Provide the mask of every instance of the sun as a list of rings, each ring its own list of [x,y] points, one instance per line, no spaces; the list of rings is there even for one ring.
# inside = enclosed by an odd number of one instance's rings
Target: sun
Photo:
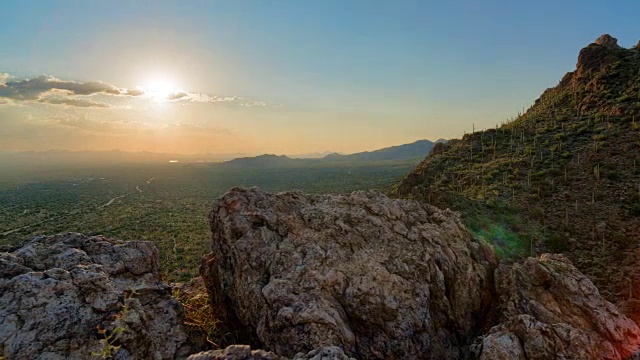
[[[178,92],[179,91],[174,81],[170,78],[166,76],[154,76],[149,79],[141,88],[147,95],[155,100],[160,101],[167,100],[169,96]]]

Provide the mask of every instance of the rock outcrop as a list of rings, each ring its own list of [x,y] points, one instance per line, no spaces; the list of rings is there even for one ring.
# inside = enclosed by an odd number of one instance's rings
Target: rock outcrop
[[[182,324],[182,309],[179,303],[171,297],[171,287],[160,282],[158,267],[158,254],[154,244],[147,242],[124,242],[98,236],[88,237],[74,232],[50,237],[35,237],[15,251],[0,253],[0,353],[8,359],[83,359],[96,358],[96,354],[110,352],[116,359],[167,359],[186,355],[192,350],[184,346],[186,336]],[[111,336],[107,343],[102,339]]]
[[[604,34],[600,36],[593,42],[596,44],[603,46],[607,48],[616,49],[621,47],[617,44],[617,39],[608,34]]]
[[[212,350],[191,355],[187,360],[287,360],[287,358],[278,355],[272,352],[261,350],[252,350],[249,345],[233,345],[221,350]],[[316,349],[307,353],[299,353],[294,356],[292,360],[356,360],[346,356],[341,348],[334,346]]]
[[[393,200],[376,191],[356,192],[349,195],[311,195],[295,192],[272,195],[255,188],[245,189],[235,188],[216,201],[210,215],[214,250],[203,262],[201,273],[213,298],[214,308],[226,312],[228,321],[238,327],[251,329],[251,341],[279,355],[289,357],[325,346],[340,346],[348,356],[360,358],[404,358],[427,357],[446,359],[460,357],[465,346],[483,325],[484,313],[490,303],[495,256],[491,247],[475,240],[462,224],[457,213],[409,200]]]
[[[557,358],[566,359],[627,359],[640,347],[640,331],[635,323],[624,315],[612,304],[604,300],[592,282],[575,268],[567,258],[561,255],[545,254],[538,258],[529,258],[524,263],[511,266],[501,266],[496,275],[497,289],[501,305],[501,323],[490,330],[478,346],[481,360],[512,359],[516,360],[549,359]]]

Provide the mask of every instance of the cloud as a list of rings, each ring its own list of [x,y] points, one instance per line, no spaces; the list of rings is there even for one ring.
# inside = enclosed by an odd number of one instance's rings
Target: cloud
[[[265,107],[269,105],[266,102],[262,101],[249,101],[241,105],[241,106],[252,107]]]
[[[250,100],[237,96],[217,96],[204,93],[190,93],[181,91],[168,95],[166,100],[173,101],[191,102],[200,103],[216,103],[220,104],[224,103],[244,107],[265,107],[270,105],[263,101],[256,101]]]
[[[137,89],[127,89],[123,95],[132,96],[140,96],[145,94],[143,90]]]
[[[190,97],[189,96],[189,94],[185,92],[176,92],[178,93],[169,94],[166,99],[171,101],[181,99]]]
[[[77,98],[52,97],[46,97],[38,99],[39,102],[44,103],[60,105],[66,105],[78,107],[92,107],[107,108],[111,107],[111,105],[101,102],[94,101],[89,99]]]
[[[204,93],[190,93],[181,91],[179,92],[173,93],[167,96],[166,100],[175,101],[177,100],[189,102],[210,103],[233,103],[237,102],[243,98],[235,96],[219,96],[211,95]]]
[[[0,97],[11,98],[17,100],[38,100],[42,95],[55,90],[64,91],[68,95],[89,95],[102,93],[103,94],[133,96],[138,96],[143,94],[142,90],[134,89],[122,89],[118,88],[113,85],[102,82],[87,82],[83,83],[79,82],[61,80],[52,76],[46,75],[41,75],[35,78],[19,81],[6,81],[6,78],[0,82]]]
[[[84,108],[92,107],[101,108],[128,107],[121,104],[126,98],[155,99],[152,93],[146,93],[140,88],[130,89],[120,88],[110,84],[98,81],[80,82],[64,80],[48,75],[41,75],[32,79],[8,81],[13,77],[7,73],[0,73],[0,105],[15,104],[22,102],[37,102],[45,104],[69,106]],[[193,93],[185,91],[177,91],[166,96],[163,100],[178,103],[197,103],[226,104],[230,106],[247,107],[265,107],[270,105],[263,101],[250,100],[237,96],[219,96],[202,93]],[[119,97],[121,100],[113,100],[118,106],[111,105],[110,97]],[[91,97],[98,97],[101,101],[94,101]]]

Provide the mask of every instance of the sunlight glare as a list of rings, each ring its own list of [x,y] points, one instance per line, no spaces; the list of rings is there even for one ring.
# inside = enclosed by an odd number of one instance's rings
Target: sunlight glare
[[[145,93],[156,101],[160,101],[167,100],[169,96],[179,91],[176,86],[174,81],[169,78],[165,76],[154,76],[147,81],[145,85],[140,87]]]

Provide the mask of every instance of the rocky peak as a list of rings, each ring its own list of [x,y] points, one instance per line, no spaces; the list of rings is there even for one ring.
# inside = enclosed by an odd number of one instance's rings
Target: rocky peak
[[[621,48],[617,43],[617,39],[608,34],[603,34],[596,39],[594,43],[611,49],[616,49]]]
[[[579,54],[576,69],[574,81],[588,81],[598,72],[617,60],[616,52],[611,50],[623,49],[617,44],[617,39],[607,34],[604,34],[597,38],[594,43],[582,49]]]

